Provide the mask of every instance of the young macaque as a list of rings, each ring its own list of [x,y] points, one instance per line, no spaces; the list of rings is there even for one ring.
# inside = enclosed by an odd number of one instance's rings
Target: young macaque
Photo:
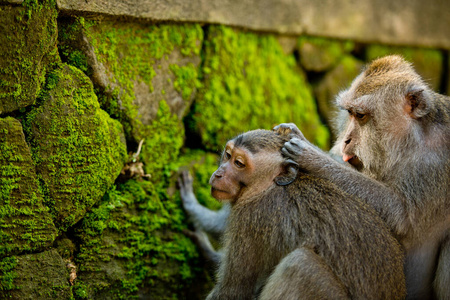
[[[217,284],[206,299],[405,299],[405,282],[403,270],[403,256],[399,244],[390,233],[385,224],[372,208],[330,182],[302,172],[294,161],[285,159],[281,152],[283,145],[291,139],[290,130],[279,129],[277,133],[265,130],[256,130],[245,133],[229,141],[222,155],[220,166],[210,178],[212,196],[221,201],[227,201],[231,208],[223,238],[223,253],[217,275]]]

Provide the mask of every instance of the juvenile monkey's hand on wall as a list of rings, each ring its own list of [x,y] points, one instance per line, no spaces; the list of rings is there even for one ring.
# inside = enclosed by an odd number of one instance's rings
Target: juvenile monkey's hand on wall
[[[182,171],[178,179],[178,186],[183,207],[196,229],[201,230],[213,235],[214,237],[219,238],[224,231],[229,213],[229,206],[225,205],[218,211],[211,210],[199,203],[193,191],[193,182],[194,180],[191,174],[187,171]]]
[[[188,216],[193,223],[195,231],[186,230],[182,231],[196,244],[203,256],[208,260],[214,263],[214,266],[218,265],[221,257],[221,253],[214,250],[205,231],[217,237],[221,235],[224,230],[227,217],[228,217],[229,212],[228,208],[224,208],[218,212],[210,210],[199,203],[193,191],[193,176],[187,171],[183,171],[178,178],[178,186],[183,206]]]
[[[183,205],[184,209],[187,211],[191,211],[193,206],[195,206],[198,202],[193,191],[193,179],[189,172],[187,171],[183,171],[181,175],[179,176],[178,181],[178,186],[180,191],[180,195]]]

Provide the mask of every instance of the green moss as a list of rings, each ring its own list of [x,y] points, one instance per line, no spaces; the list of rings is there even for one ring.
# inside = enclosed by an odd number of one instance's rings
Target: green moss
[[[79,220],[92,205],[99,201],[105,192],[111,186],[118,175],[126,158],[126,151],[122,128],[118,122],[111,119],[107,114],[99,108],[99,104],[93,90],[91,81],[80,71],[70,66],[66,65],[50,74],[47,84],[48,89],[42,96],[42,105],[31,111],[27,117],[26,128],[31,145],[34,159],[45,196],[45,200],[59,229],[64,231]]]
[[[157,87],[161,90],[156,90],[152,82],[156,74],[155,68],[161,68],[160,62],[167,61],[169,56],[177,50],[182,57],[199,56],[204,32],[198,24],[180,24],[154,25],[113,22],[108,21],[95,23],[79,18],[72,24],[66,25],[61,31],[61,44],[66,45],[63,52],[68,62],[84,70],[90,75],[89,67],[85,65],[85,58],[79,52],[82,46],[76,44],[81,30],[92,45],[99,63],[104,66],[109,85],[104,91],[101,86],[98,92],[101,105],[115,118],[121,120],[128,138],[137,141],[150,134],[148,126],[148,116],[142,116],[136,104],[136,84],[144,83],[149,88],[148,93],[151,100],[145,100],[155,102],[154,107],[158,107],[159,101],[166,100],[167,86]],[[175,81],[165,83],[180,93],[183,99],[189,100],[198,84],[196,68],[191,64],[183,62],[185,58],[175,58],[170,68],[175,76]]]
[[[60,41],[58,47],[61,56],[65,62],[81,70],[90,77],[92,74],[92,70],[88,64],[88,59],[85,54],[77,45],[83,44],[82,37],[82,33],[85,27],[89,28],[89,26],[93,23],[89,22],[85,22],[85,18],[80,17],[71,22],[67,22],[65,19],[61,21],[58,27],[58,40]]]
[[[17,265],[17,261],[16,257],[12,256],[11,257],[7,257],[2,259],[0,262],[0,290],[3,291],[7,291],[17,289],[18,287],[14,285],[14,279],[18,277],[18,275],[14,270],[14,269]]]
[[[170,66],[170,70],[175,74],[176,78],[173,84],[174,88],[181,94],[184,100],[189,100],[189,99],[193,93],[195,88],[197,88],[201,86],[200,82],[197,80],[198,76],[198,72],[196,67],[192,63],[185,66],[179,66],[174,64]]]
[[[0,257],[24,252],[37,251],[50,246],[56,236],[56,230],[47,208],[43,204],[43,198],[38,188],[37,179],[30,151],[26,143],[20,122],[9,117],[4,119],[0,119]]]
[[[59,60],[56,46],[57,28],[56,21],[57,13],[55,0],[42,0],[44,1],[28,0],[23,2],[22,6],[0,6],[0,27],[2,31],[0,39],[0,114],[14,111],[34,103],[44,81],[46,72]]]
[[[147,129],[149,133],[145,140],[141,154],[141,159],[144,163],[146,173],[152,176],[151,181],[156,183],[156,182],[160,181],[163,175],[167,176],[170,175],[172,171],[176,170],[176,165],[175,163],[183,143],[184,133],[184,129],[177,116],[171,113],[169,108],[165,101],[161,101],[159,109],[156,118]]]
[[[198,255],[194,246],[181,232],[185,225],[184,216],[174,198],[169,196],[163,187],[167,182],[167,177],[162,184],[156,184],[146,181],[128,181],[106,195],[103,202],[85,217],[76,231],[77,236],[81,241],[79,254],[75,257],[79,268],[77,288],[84,292],[80,299],[98,299],[99,295],[108,299],[131,299],[138,298],[138,290],[146,291],[147,297],[158,299],[162,298],[169,299],[184,298],[186,290],[193,282],[201,270],[190,267],[196,260]]]
[[[205,43],[204,74],[204,83],[187,122],[188,127],[199,134],[203,143],[207,149],[216,150],[221,149],[227,140],[240,132],[258,128],[268,129],[277,124],[287,122],[296,123],[302,130],[307,138],[322,147],[326,147],[329,133],[325,127],[320,122],[310,88],[304,76],[296,66],[294,55],[285,55],[276,39],[270,35],[261,35],[241,32],[222,26],[212,26],[209,30],[208,39]]]

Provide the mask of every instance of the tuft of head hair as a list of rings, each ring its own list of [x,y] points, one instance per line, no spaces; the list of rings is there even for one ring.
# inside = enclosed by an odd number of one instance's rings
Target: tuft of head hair
[[[234,145],[238,147],[246,148],[253,153],[257,153],[262,150],[276,151],[280,151],[284,144],[286,142],[290,140],[290,135],[286,132],[282,134],[277,134],[276,132],[267,130],[258,129],[243,133],[233,139]]]
[[[375,76],[379,76],[385,74],[389,72],[401,72],[405,71],[409,72],[413,71],[411,64],[402,57],[398,55],[390,55],[383,57],[379,58],[371,62],[367,67],[364,72],[365,77]]]
[[[398,55],[391,55],[379,58],[370,63],[365,69],[362,74],[355,90],[355,96],[359,97],[364,95],[371,94],[377,90],[388,86],[399,87],[402,89],[406,88],[411,82],[414,82],[421,85],[425,85],[425,84],[419,75],[415,71],[411,64],[402,57]]]

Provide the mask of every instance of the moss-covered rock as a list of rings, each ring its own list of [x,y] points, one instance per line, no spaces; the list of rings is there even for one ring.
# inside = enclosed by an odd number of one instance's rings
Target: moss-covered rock
[[[175,171],[177,167],[176,163],[180,150],[183,145],[184,133],[184,128],[177,116],[171,113],[169,108],[165,101],[161,101],[156,119],[147,127],[148,133],[143,146],[141,154],[141,158],[145,165],[145,169],[146,173],[151,175],[151,181],[155,183],[161,180],[164,175],[170,175],[172,171]]]
[[[296,65],[294,56],[285,54],[276,39],[270,35],[261,35],[243,32],[222,26],[210,26],[205,46],[205,54],[203,70],[204,76],[203,86],[200,91],[190,115],[186,121],[190,132],[195,132],[200,136],[201,142],[206,148],[215,151],[221,149],[227,140],[240,132],[257,128],[264,128],[269,129],[274,125],[285,122],[294,122],[301,128],[307,138],[322,147],[326,147],[328,140],[328,131],[321,123],[317,114],[316,106],[309,86],[304,75]]]
[[[17,254],[23,252],[38,251],[50,246],[53,242],[56,236],[56,229],[47,208],[43,204],[43,198],[39,190],[35,171],[30,151],[26,143],[21,124],[18,120],[9,117],[4,119],[0,119],[0,257]]]
[[[79,70],[67,65],[63,65],[48,76],[46,87],[46,92],[42,97],[42,104],[34,109],[28,114],[26,128],[32,149],[33,157],[37,167],[37,172],[42,185],[45,196],[45,203],[49,207],[58,228],[63,231],[80,220],[87,210],[101,199],[104,193],[109,189],[120,172],[126,157],[126,147],[121,124],[110,118],[106,112],[100,109],[96,96],[93,91],[92,82]]]
[[[20,6],[0,6],[0,114],[11,112],[34,103],[44,81],[45,75],[51,63],[57,62],[59,58],[56,46],[57,32],[56,16],[57,16],[55,0],[27,0]]]
[[[184,216],[178,203],[163,190],[162,186],[146,181],[129,180],[107,194],[101,204],[88,213],[76,230],[76,234],[80,241],[80,246],[76,261],[79,267],[78,278],[74,291],[75,295],[81,299],[131,299],[140,297],[147,299],[166,299],[189,298],[186,293],[200,283],[193,284],[201,270],[191,267],[197,263],[198,255],[194,246],[187,237],[182,234],[181,230],[185,227]]]
[[[302,67],[308,71],[319,72],[323,72],[332,68],[341,60],[343,56],[349,53],[354,48],[354,44],[349,41],[341,41],[330,39],[317,37],[303,36],[298,39],[298,44],[299,60]]]
[[[85,71],[92,79],[99,92],[100,101],[102,105],[111,115],[120,119],[124,125],[127,137],[132,140],[137,141],[151,134],[152,129],[150,125],[157,116],[160,101],[164,100],[170,107],[170,111],[181,119],[192,101],[199,84],[197,78],[203,32],[199,25],[191,24],[184,24],[152,25],[133,23],[126,23],[106,21],[102,22],[92,22],[79,18],[75,20],[63,22],[60,28],[61,53],[67,62]]]
[[[34,300],[59,299],[73,299],[69,279],[69,273],[65,263],[55,249],[39,253],[8,257],[0,261],[0,299],[7,299]]]
[[[413,63],[415,69],[431,87],[436,91],[440,91],[443,71],[443,55],[441,51],[434,49],[418,48],[376,45],[368,45],[366,52],[366,60],[371,61],[379,57],[394,54],[400,54],[407,60]]]
[[[79,246],[75,258],[78,278],[74,287],[75,299],[201,299],[212,287],[212,281],[203,264],[194,245],[181,231],[187,228],[187,223],[175,185],[177,171],[163,172],[158,182],[129,180],[108,192],[101,203],[91,210],[75,228],[75,234]],[[174,163],[174,170],[183,165],[195,175],[194,188],[200,202],[214,209],[219,208],[220,204],[210,196],[208,180],[217,165],[217,155],[187,149]]]

